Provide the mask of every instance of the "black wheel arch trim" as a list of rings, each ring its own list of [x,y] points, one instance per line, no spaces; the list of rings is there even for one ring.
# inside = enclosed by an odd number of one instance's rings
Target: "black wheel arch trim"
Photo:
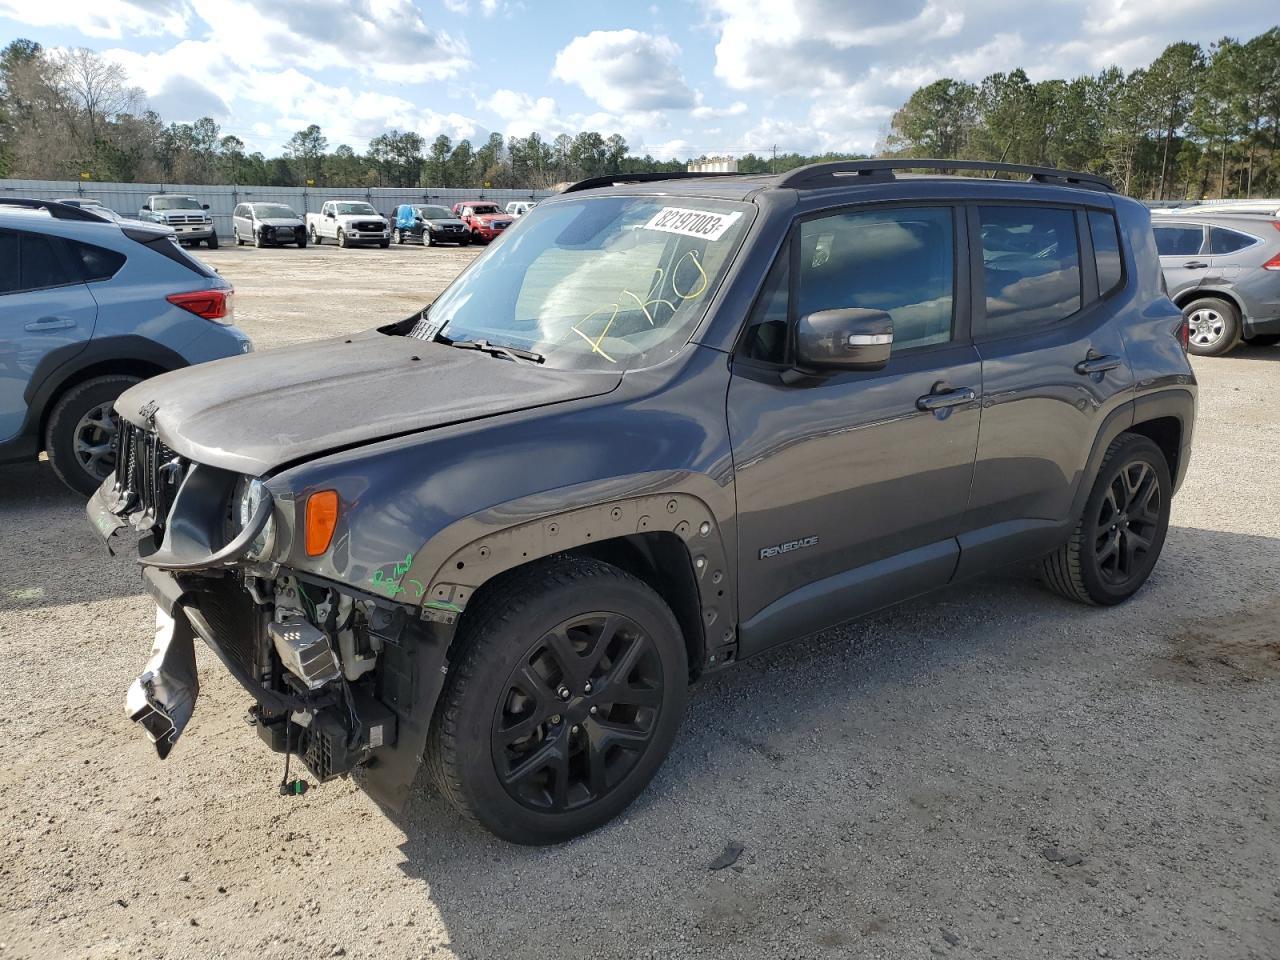
[[[92,339],[52,350],[36,364],[24,393],[27,412],[21,428],[13,438],[0,444],[0,463],[31,459],[42,449],[42,434],[47,415],[56,399],[64,390],[89,376],[118,374],[150,368],[157,372],[166,372],[188,366],[187,361],[178,353],[145,337],[134,335],[120,335]]]
[[[665,492],[617,499],[494,528],[445,553],[448,536],[437,536],[417,553],[400,584],[413,584],[423,619],[451,624],[462,614],[475,591],[500,574],[548,556],[653,534],[671,534],[683,544],[698,597],[700,635],[686,638],[699,652],[694,670],[719,668],[737,659],[736,600],[731,555],[714,512],[703,499],[686,492]]]

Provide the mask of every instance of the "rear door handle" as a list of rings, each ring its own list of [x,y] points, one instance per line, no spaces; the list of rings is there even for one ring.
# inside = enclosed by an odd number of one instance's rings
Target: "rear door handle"
[[[1088,375],[1105,372],[1119,367],[1124,363],[1121,357],[1106,355],[1108,356],[1091,357],[1076,364],[1074,368],[1079,375]]]
[[[1209,263],[1198,261],[1190,261],[1183,264],[1183,267],[1189,269],[1204,269],[1208,267]]]
[[[916,402],[917,408],[922,411],[934,411],[960,405],[974,401],[976,397],[975,391],[969,387],[939,389],[935,386],[935,391],[918,398]]]
[[[76,325],[75,320],[65,317],[50,316],[29,322],[24,326],[24,331],[35,332],[70,328]]]

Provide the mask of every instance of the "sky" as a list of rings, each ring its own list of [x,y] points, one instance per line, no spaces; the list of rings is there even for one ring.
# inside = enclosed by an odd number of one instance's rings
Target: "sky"
[[[872,152],[883,140],[892,114],[916,87],[944,76],[972,80],[1021,65],[1034,80],[1145,65],[1169,43],[1186,39],[1206,45],[1224,36],[1246,39],[1280,22],[1280,9],[1268,0],[903,0],[668,0],[650,4],[532,0],[0,0],[0,44],[22,36],[52,47],[87,46],[120,63],[165,121],[186,122],[209,115],[253,149],[272,155],[300,128],[319,123],[332,148],[344,142],[362,152],[369,139],[391,128],[479,141],[495,131],[508,135],[576,133],[585,129],[624,135],[634,153],[664,158],[751,152]]]

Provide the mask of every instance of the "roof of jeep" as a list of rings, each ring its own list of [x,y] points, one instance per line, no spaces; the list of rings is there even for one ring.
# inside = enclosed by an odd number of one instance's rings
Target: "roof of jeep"
[[[647,194],[678,195],[747,200],[760,191],[776,189],[810,190],[851,188],[913,180],[952,182],[969,190],[982,190],[987,183],[1005,187],[1014,182],[1048,184],[1109,193],[1115,192],[1111,183],[1099,175],[1074,171],[997,162],[906,158],[889,160],[843,161],[813,164],[776,174],[691,173],[605,175],[580,181],[565,188],[560,195],[592,190]],[[1008,174],[1023,177],[1020,181],[971,176],[958,176],[951,172],[959,170]],[[931,171],[925,174],[906,172],[918,170]]]

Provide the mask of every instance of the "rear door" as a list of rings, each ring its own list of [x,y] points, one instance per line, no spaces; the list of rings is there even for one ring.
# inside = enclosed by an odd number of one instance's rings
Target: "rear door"
[[[92,336],[98,307],[83,278],[83,267],[61,239],[36,232],[0,229],[0,441],[12,439],[20,431],[26,415],[25,391],[39,362],[55,350],[86,343]]]
[[[1205,283],[1230,284],[1237,279],[1247,263],[1251,262],[1252,255],[1258,252],[1263,243],[1260,237],[1227,227],[1212,225],[1210,229]]]
[[[1204,282],[1209,263],[1205,250],[1207,241],[1207,225],[1197,223],[1160,221],[1152,225],[1161,265],[1171,299],[1177,299],[1180,294],[1199,286]]]
[[[983,411],[971,499],[960,541],[962,553],[960,576],[980,571],[1000,561],[1050,550],[1071,514],[1074,495],[1095,439],[1107,415],[1131,396],[1134,382],[1120,328],[1127,290],[1116,255],[1118,244],[1115,220],[1111,210],[1090,211],[1066,205],[1000,203],[969,208],[971,246],[975,251],[974,334],[982,361]]]
[[[959,551],[955,541],[968,496],[979,426],[980,363],[968,335],[968,271],[956,268],[967,261],[961,206],[911,204],[828,212],[801,220],[772,269],[735,355],[727,405],[737,491],[741,642],[744,655],[948,582]],[[797,377],[792,364],[792,328],[801,315],[840,306],[887,310],[895,324],[892,356],[884,370]]]

